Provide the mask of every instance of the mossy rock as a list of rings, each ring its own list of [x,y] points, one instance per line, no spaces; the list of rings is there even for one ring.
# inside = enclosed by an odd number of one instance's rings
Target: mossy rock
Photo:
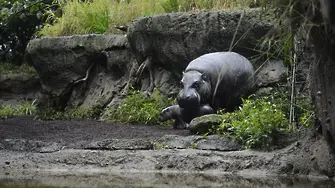
[[[223,120],[223,116],[222,115],[214,114],[210,114],[202,116],[193,119],[190,123],[189,127],[187,128],[194,134],[201,134],[208,133],[210,129],[215,129],[221,124]]]

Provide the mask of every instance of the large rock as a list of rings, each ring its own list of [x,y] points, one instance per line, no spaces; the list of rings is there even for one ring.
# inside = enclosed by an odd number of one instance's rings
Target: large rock
[[[190,123],[188,129],[189,129],[191,133],[198,134],[204,134],[209,132],[211,130],[209,129],[216,130],[218,127],[222,122],[224,120],[222,115],[214,114],[208,114],[198,117],[194,118]]]
[[[249,9],[251,10],[226,12],[221,11],[213,12],[187,13],[175,13],[156,15],[136,19],[129,27],[127,35],[130,46],[135,55],[136,59],[139,63],[143,62],[147,56],[152,56],[155,65],[160,64],[169,69],[175,71],[180,74],[188,64],[192,60],[206,53],[229,50],[231,44],[233,44],[232,50],[248,57],[259,53],[253,50],[257,49],[257,45],[262,38],[273,28],[273,18],[269,15],[264,15],[262,11],[258,9]],[[242,13],[246,13],[242,17],[241,22],[240,20]]]
[[[62,109],[66,107],[90,107],[95,105],[110,106],[117,106],[122,100],[129,88],[129,83],[133,83],[134,77],[140,63],[148,56],[153,56],[153,70],[155,86],[164,94],[174,96],[178,93],[178,85],[182,72],[189,62],[203,54],[216,51],[225,51],[229,49],[231,43],[235,40],[233,50],[249,57],[257,52],[252,49],[257,49],[256,45],[263,36],[274,26],[268,15],[263,15],[261,10],[247,10],[239,23],[242,11],[222,12],[176,13],[157,15],[136,19],[129,27],[127,35],[81,35],[61,37],[50,37],[31,40],[27,47],[26,58],[35,68],[39,76],[42,88],[39,103]],[[149,84],[149,80],[146,71],[140,89],[146,90]]]
[[[256,83],[257,87],[267,87],[280,82],[286,79],[287,77],[287,73],[288,71],[284,64],[282,60],[267,60],[260,66],[259,71],[257,74],[256,79]]]
[[[41,81],[42,88],[42,92],[46,97],[50,105],[62,109],[68,105],[73,106],[78,106],[82,104],[85,106],[91,106],[97,103],[104,105],[109,102],[126,86],[132,57],[126,48],[127,40],[123,35],[81,35],[79,36],[73,36],[44,38],[31,40],[27,47],[26,54],[26,60],[33,65],[37,72]]]
[[[1,74],[0,77],[0,109],[2,104],[6,104],[4,105],[10,104],[14,105],[22,103],[23,100],[27,100],[30,101],[35,99],[36,98],[41,87],[39,79],[37,75],[33,73],[11,73],[9,74]]]

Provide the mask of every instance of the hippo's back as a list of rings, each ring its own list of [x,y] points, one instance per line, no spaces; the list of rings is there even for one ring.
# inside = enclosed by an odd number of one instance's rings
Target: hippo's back
[[[241,55],[234,52],[216,52],[203,55],[191,61],[185,70],[185,72],[192,71],[197,71],[203,73],[208,79],[211,85],[212,89],[212,95],[214,95],[214,91],[217,86],[217,90],[215,94],[219,99],[220,101],[218,105],[223,108],[231,106],[232,107],[239,103],[234,101],[240,101],[240,98],[245,96],[249,94],[252,90],[254,82],[254,69],[250,61]]]
[[[233,52],[217,52],[213,53],[209,53],[201,56],[191,61],[185,70],[185,72],[195,70],[203,73],[210,78],[214,85],[216,82],[219,75],[223,75],[227,78],[235,78],[241,76],[252,76],[254,73],[254,69],[250,61],[243,56],[237,53]]]

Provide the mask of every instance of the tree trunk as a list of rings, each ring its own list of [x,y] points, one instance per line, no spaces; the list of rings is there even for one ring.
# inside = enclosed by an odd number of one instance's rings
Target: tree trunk
[[[312,98],[315,105],[316,111],[316,117],[319,123],[317,124],[315,128],[321,128],[322,134],[325,138],[332,149],[335,151],[335,61],[335,47],[334,43],[335,35],[332,33],[331,28],[325,28],[320,26],[312,29],[311,34],[311,38],[315,48],[316,56],[316,61],[312,63],[311,81],[312,85],[311,86]]]

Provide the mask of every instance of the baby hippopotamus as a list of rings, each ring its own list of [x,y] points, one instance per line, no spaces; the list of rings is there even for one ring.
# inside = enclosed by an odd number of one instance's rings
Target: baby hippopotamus
[[[237,53],[233,52],[216,52],[203,55],[190,62],[183,73],[183,77],[180,83],[181,89],[177,97],[178,105],[174,105],[164,109],[161,114],[161,120],[166,122],[165,116],[176,120],[174,127],[175,129],[177,124],[181,124],[185,127],[187,127],[185,122],[190,122],[193,118],[210,113],[216,113],[219,108],[229,112],[233,110],[242,103],[241,98],[248,96],[253,91],[254,81],[254,68],[248,59]]]
[[[175,121],[173,127],[174,129],[181,128],[187,128],[189,123],[190,123],[193,118],[202,116],[208,114],[213,114],[214,112],[212,108],[208,105],[202,105],[194,110],[190,111],[191,110],[183,110],[185,109],[179,107],[179,105],[172,105],[162,110],[159,116],[159,121],[163,122],[172,119],[176,120]]]

